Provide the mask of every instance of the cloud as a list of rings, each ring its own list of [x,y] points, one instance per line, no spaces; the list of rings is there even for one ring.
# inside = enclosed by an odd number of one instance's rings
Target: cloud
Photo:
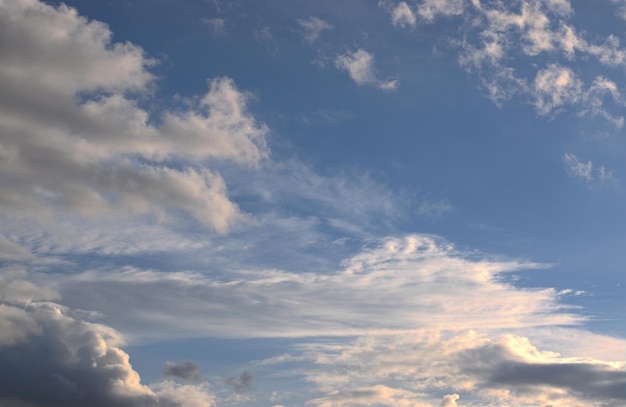
[[[465,0],[425,0],[420,3],[417,9],[417,14],[423,19],[428,22],[432,22],[436,18],[440,16],[453,16],[460,15],[464,12],[465,6]]]
[[[374,386],[344,391],[338,391],[328,394],[322,398],[311,400],[309,404],[321,407],[366,406],[375,406],[379,405],[417,407],[430,407],[430,405],[419,403],[416,401],[420,396],[412,392],[382,385],[376,385]]]
[[[335,65],[338,69],[346,71],[352,80],[358,85],[371,85],[383,90],[394,90],[397,86],[397,80],[381,81],[377,76],[374,65],[374,55],[362,49],[356,51],[347,53],[336,57],[335,61]]]
[[[185,361],[178,364],[173,362],[167,362],[163,372],[163,376],[167,378],[176,378],[193,381],[194,380],[198,380],[201,376],[200,369],[198,365],[189,361]]]
[[[307,19],[297,19],[298,24],[302,27],[303,31],[303,35],[305,39],[310,45],[314,43],[318,38],[323,31],[331,30],[334,28],[333,25],[317,17],[310,17]]]
[[[566,103],[576,103],[580,99],[582,91],[582,82],[578,80],[570,69],[555,65],[550,65],[549,67],[538,72],[534,82],[534,87],[536,98],[535,106],[540,114],[547,114]]]
[[[558,294],[553,289],[520,289],[501,281],[501,274],[545,266],[527,262],[498,260],[489,257],[477,258],[475,253],[460,252],[446,242],[428,235],[410,235],[404,237],[384,239],[372,247],[344,260],[339,270],[324,274],[302,271],[289,272],[272,269],[250,269],[225,273],[218,279],[198,273],[184,272],[160,272],[135,269],[92,271],[64,277],[56,282],[66,304],[73,307],[97,311],[102,314],[105,322],[131,335],[141,337],[158,337],[163,335],[229,337],[306,337],[324,335],[343,336],[379,332],[401,332],[407,329],[425,329],[429,327],[468,329],[520,328],[578,324],[584,320],[558,303]]]
[[[500,335],[495,331],[478,332],[474,331],[418,330],[411,334],[364,336],[349,343],[329,340],[299,345],[293,350],[308,359],[310,365],[299,368],[306,380],[324,395],[311,401],[315,405],[373,405],[377,404],[411,406],[455,406],[460,393],[474,405],[513,405],[523,407],[542,405],[581,407],[590,405],[609,406],[621,404],[626,394],[624,363],[603,361],[584,358],[566,358],[555,352],[538,350],[527,338],[509,334]],[[454,393],[440,398],[452,389]]]
[[[218,34],[222,34],[225,32],[226,26],[226,21],[224,18],[220,18],[216,17],[217,18],[204,18],[201,20],[202,22],[210,27],[214,33]]]
[[[234,392],[238,394],[243,394],[247,393],[251,390],[252,384],[252,375],[247,372],[244,372],[240,375],[231,377],[225,380],[225,383],[233,388]]]
[[[34,1],[24,0],[0,4],[0,22],[5,32],[2,46],[6,57],[0,61],[0,84],[5,90],[0,97],[0,127],[3,137],[0,142],[1,202],[5,211],[36,217],[50,216],[52,210],[94,218],[148,213],[162,218],[177,212],[185,212],[208,227],[224,232],[244,215],[228,197],[225,183],[219,174],[199,165],[206,159],[229,160],[237,164],[254,165],[267,156],[264,138],[265,126],[256,122],[246,111],[247,94],[238,90],[230,78],[215,78],[209,82],[209,91],[188,109],[151,112],[143,109],[130,95],[140,93],[147,97],[154,77],[147,69],[156,62],[145,57],[142,48],[128,43],[111,43],[112,34],[105,24],[83,18],[74,10],[63,5],[56,8]],[[179,160],[176,166],[169,164],[173,160]]]
[[[406,2],[400,2],[393,8],[391,12],[392,22],[394,26],[398,26],[402,27],[407,26],[416,26],[416,17],[414,13]]]
[[[615,77],[615,68],[626,67],[626,50],[621,46],[619,36],[611,34],[600,40],[588,40],[589,34],[575,26],[572,18],[574,11],[569,0],[524,0],[505,2],[490,0],[468,2],[461,0],[424,0],[412,8],[405,2],[394,3],[381,2],[382,8],[391,13],[393,26],[415,26],[418,20],[433,24],[445,17],[458,16],[462,37],[452,33],[448,39],[459,51],[459,62],[468,72],[477,75],[487,96],[499,105],[511,99],[532,104],[540,115],[552,115],[571,110],[580,116],[597,117],[618,128],[622,127],[624,119],[620,109],[625,105]],[[589,62],[588,67],[573,69],[574,62],[582,59]]]
[[[453,395],[448,395],[444,396],[441,406],[442,407],[453,407],[457,406],[457,400],[461,397],[457,394],[451,394]]]
[[[566,167],[566,170],[570,176],[574,177],[581,178],[587,181],[605,181],[613,178],[613,174],[603,166],[595,168],[591,160],[586,162],[580,160],[576,155],[569,153],[563,155],[563,161]]]
[[[141,383],[140,378],[129,363],[129,356],[119,346],[124,343],[122,336],[112,329],[103,325],[84,321],[78,312],[54,303],[43,300],[50,295],[22,280],[0,281],[0,389],[0,404],[32,407],[113,406],[160,406],[164,407],[187,406],[209,407],[213,403],[187,403],[187,393],[192,390],[197,397],[202,392],[206,401],[213,397],[205,391],[207,387],[168,387],[168,391],[155,391]],[[26,302],[15,295],[15,287],[22,287],[21,292],[30,292],[33,297]]]

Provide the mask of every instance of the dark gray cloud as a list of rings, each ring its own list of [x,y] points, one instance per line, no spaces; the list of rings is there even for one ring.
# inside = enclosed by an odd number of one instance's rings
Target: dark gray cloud
[[[231,386],[237,394],[244,394],[248,392],[251,388],[252,384],[252,375],[247,372],[244,372],[240,375],[231,377],[225,380],[225,383]]]
[[[191,381],[200,379],[201,377],[200,369],[198,365],[189,361],[185,361],[178,364],[171,362],[167,362],[163,372],[163,376],[167,378],[178,378]]]
[[[118,332],[104,325],[88,322],[83,319],[84,313],[41,299],[54,297],[55,293],[18,280],[0,280],[0,406],[7,407],[206,407],[212,406],[212,396],[206,392],[207,384],[191,385],[181,385],[167,380],[150,386],[142,384],[139,374],[131,367],[129,355],[121,349],[122,339]],[[198,373],[197,366],[181,364],[170,370],[192,377]]]
[[[585,399],[606,400],[620,401],[626,404],[626,371],[614,369],[605,365],[585,363],[529,363],[510,361],[498,364],[489,378],[491,383],[517,389],[518,392],[532,392],[532,388],[536,386],[549,386],[563,389]]]
[[[64,309],[53,304],[39,303],[25,308],[6,306],[1,310],[0,320],[15,319],[16,314],[20,316],[20,326],[14,326],[15,331],[33,324],[38,330],[26,330],[12,343],[0,347],[0,405],[9,402],[16,405],[44,407],[98,407],[119,406],[124,407],[177,405],[159,399],[153,392],[140,384],[139,377],[129,364],[127,354],[111,343],[116,341],[114,333],[101,326],[80,321],[64,314]]]
[[[561,390],[572,396],[582,400],[590,400],[611,405],[626,404],[626,371],[607,363],[580,361],[576,360],[572,361],[560,358],[558,360],[542,355],[535,359],[523,359],[509,348],[501,344],[490,344],[478,348],[462,352],[461,363],[461,368],[464,373],[474,375],[481,380],[480,386],[491,388],[505,388],[515,394],[522,396],[536,394],[540,388],[549,388]]]

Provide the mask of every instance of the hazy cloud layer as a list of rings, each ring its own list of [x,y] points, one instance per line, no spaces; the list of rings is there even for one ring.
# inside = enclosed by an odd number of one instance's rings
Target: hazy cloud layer
[[[402,238],[390,238],[343,261],[343,269],[327,274],[273,270],[242,270],[225,274],[219,278],[207,276],[200,273],[165,273],[128,269],[124,271],[88,272],[60,280],[59,290],[70,306],[100,311],[114,327],[136,335],[157,336],[165,332],[186,336],[255,337],[301,337],[327,335],[351,335],[370,332],[397,332],[428,327],[446,329],[500,329],[576,324],[583,320],[558,304],[558,293],[551,289],[520,289],[501,281],[502,274],[545,266],[524,262],[492,259],[458,251],[447,242],[426,235],[410,235]]]

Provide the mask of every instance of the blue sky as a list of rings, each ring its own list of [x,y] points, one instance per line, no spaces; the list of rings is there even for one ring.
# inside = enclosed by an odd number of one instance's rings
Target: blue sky
[[[580,1],[556,0],[283,1],[76,1],[0,0],[0,254],[0,404],[19,407],[88,406],[420,406],[616,406],[626,402],[625,279],[624,95],[626,4],[623,0]]]

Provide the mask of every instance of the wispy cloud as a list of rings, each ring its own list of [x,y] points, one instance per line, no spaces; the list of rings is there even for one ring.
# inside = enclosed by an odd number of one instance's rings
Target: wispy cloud
[[[563,156],[563,160],[566,167],[566,170],[570,176],[581,178],[589,182],[594,181],[605,181],[613,178],[613,174],[612,171],[608,170],[603,166],[596,166],[590,161],[586,161],[580,160],[575,154],[567,153]]]
[[[307,19],[298,19],[297,21],[303,30],[302,34],[307,42],[311,45],[317,40],[323,31],[333,30],[334,26],[333,25],[317,17],[310,17]]]
[[[393,80],[383,81],[378,78],[374,64],[374,55],[362,49],[358,49],[357,51],[351,52],[337,56],[335,60],[335,66],[339,69],[346,71],[352,80],[358,85],[368,85],[375,86],[383,90],[395,90],[398,84],[398,80]]]
[[[519,289],[499,281],[499,274],[540,266],[532,263],[488,259],[475,259],[475,255],[458,252],[449,244],[427,236],[413,235],[402,238],[388,238],[377,246],[345,260],[341,270],[323,275],[309,272],[288,272],[277,270],[251,270],[225,274],[220,281],[200,273],[162,273],[128,269],[124,271],[89,272],[63,278],[59,287],[61,294],[76,308],[99,310],[113,326],[135,335],[202,335],[232,337],[301,337],[323,335],[353,335],[357,333],[403,331],[408,328],[447,327],[458,329],[482,329],[535,327],[580,323],[582,319],[559,305],[557,292],[550,289]]]
[[[224,18],[217,17],[213,18],[203,18],[201,21],[212,29],[213,32],[217,34],[224,34],[226,31],[226,19]]]

